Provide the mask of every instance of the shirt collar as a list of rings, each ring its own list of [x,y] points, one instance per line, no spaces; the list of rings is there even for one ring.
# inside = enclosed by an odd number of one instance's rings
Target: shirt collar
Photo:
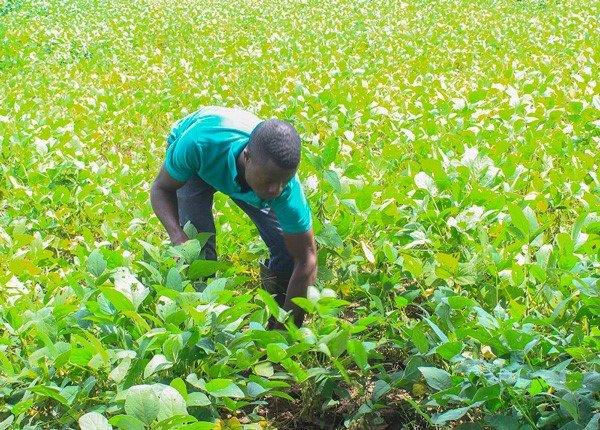
[[[236,191],[240,193],[244,193],[252,190],[243,188],[239,180],[240,173],[237,167],[237,159],[247,144],[248,139],[242,139],[231,144],[229,152],[228,161],[228,165],[229,169],[232,174]]]

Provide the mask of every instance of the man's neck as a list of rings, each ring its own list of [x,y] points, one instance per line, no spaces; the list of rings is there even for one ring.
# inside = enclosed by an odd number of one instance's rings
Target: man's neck
[[[237,158],[236,163],[237,170],[238,174],[236,178],[240,185],[243,193],[252,190],[246,181],[245,176],[245,163],[243,155],[243,150]]]

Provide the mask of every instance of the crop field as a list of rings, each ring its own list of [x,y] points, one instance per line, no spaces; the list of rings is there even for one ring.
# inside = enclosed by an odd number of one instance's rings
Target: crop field
[[[289,0],[0,0],[0,430],[75,429],[87,430],[324,429],[599,430],[600,413],[600,1],[582,0]],[[283,330],[266,330],[269,317],[284,321],[286,314],[260,285],[258,263],[268,252],[250,219],[227,197],[217,193],[214,207],[219,261],[201,259],[205,234],[173,247],[150,205],[150,187],[164,159],[166,138],[174,121],[206,104],[240,107],[265,118],[276,117],[291,122],[301,134],[303,151],[299,174],[312,210],[318,253],[318,277],[305,298],[295,299],[308,315],[301,329],[288,322]]]

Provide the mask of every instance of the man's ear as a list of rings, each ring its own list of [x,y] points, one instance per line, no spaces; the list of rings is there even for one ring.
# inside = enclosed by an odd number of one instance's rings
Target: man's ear
[[[242,152],[243,154],[243,158],[245,163],[248,163],[250,159],[250,155],[248,149],[246,148],[244,148]]]

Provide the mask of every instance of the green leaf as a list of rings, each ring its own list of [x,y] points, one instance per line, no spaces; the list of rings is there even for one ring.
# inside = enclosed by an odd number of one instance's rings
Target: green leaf
[[[157,418],[159,422],[175,416],[188,414],[186,407],[186,402],[182,395],[174,388],[169,386],[163,386],[159,396],[159,412]]]
[[[3,351],[0,351],[0,364],[2,364],[2,366],[1,370],[3,370],[5,374],[12,377],[15,374],[14,367]]]
[[[182,378],[176,378],[171,381],[170,386],[174,388],[181,394],[183,398],[187,400],[188,394],[186,385]]]
[[[177,361],[179,354],[183,348],[183,340],[181,335],[171,335],[163,344],[163,351],[168,360],[173,362]]]
[[[173,366],[173,363],[167,359],[164,355],[158,354],[153,356],[146,366],[144,370],[144,379],[146,379],[155,373],[161,370],[169,368]]]
[[[194,373],[187,375],[186,380],[187,382],[194,387],[197,388],[204,390],[205,388],[205,380],[203,379],[199,379],[195,373]]]
[[[520,425],[518,419],[512,416],[504,415],[495,415],[493,416],[489,416],[485,417],[485,422],[489,424],[493,428],[496,430],[508,430],[519,429]]]
[[[325,180],[329,183],[336,193],[341,193],[342,189],[340,180],[338,175],[335,171],[329,170],[325,170],[325,172],[323,173]]]
[[[144,300],[150,293],[149,288],[142,284],[132,272],[127,267],[118,267],[113,274],[114,282],[114,288],[125,296],[133,305],[135,311],[139,307]]]
[[[11,425],[14,421],[15,417],[14,415],[9,415],[8,417],[1,422],[0,423],[0,430],[7,430]]]
[[[45,396],[53,399],[64,405],[68,406],[68,402],[61,394],[60,396],[59,390],[53,387],[43,386],[36,386],[28,390],[31,392]]]
[[[247,391],[249,396],[253,398],[255,398],[260,395],[266,392],[267,392],[267,390],[257,383],[253,382],[249,382],[247,385]]]
[[[257,292],[260,298],[265,304],[270,314],[276,318],[279,322],[283,322],[285,318],[286,314],[279,306],[273,297],[266,291],[260,288]]]
[[[416,279],[420,277],[423,273],[424,263],[418,258],[413,257],[407,254],[402,256],[404,261],[403,265],[403,269],[407,271]]]
[[[214,430],[216,424],[208,422],[201,421],[203,422],[198,422],[176,427],[176,430]]]
[[[428,318],[424,318],[424,321],[431,327],[434,332],[442,342],[448,342],[448,337],[443,332],[432,320]]]
[[[195,417],[188,415],[177,415],[165,419],[160,421],[154,426],[153,425],[153,430],[179,430],[182,426],[187,425],[194,424],[198,421]]]
[[[333,136],[325,141],[325,146],[322,152],[321,151],[322,165],[325,167],[329,166],[335,159],[339,152],[339,138]]]
[[[194,406],[198,406],[202,407],[211,405],[211,401],[210,400],[204,393],[198,392],[193,392],[188,394],[187,402],[187,406],[190,407]]]
[[[183,230],[186,235],[188,239],[192,240],[196,238],[198,231],[192,223],[191,221],[187,221],[183,227]]]
[[[369,209],[372,203],[373,193],[377,190],[370,187],[364,186],[362,189],[358,190],[355,196],[355,202],[357,207],[359,211],[365,211]],[[392,260],[391,255],[392,257],[396,253],[395,249],[387,247],[389,248],[383,248],[387,258]],[[395,261],[395,258],[392,259]]]
[[[138,239],[138,243],[142,246],[152,261],[156,262],[160,262],[161,258],[160,253],[157,247],[143,240]]]
[[[360,369],[366,370],[368,366],[367,356],[367,351],[362,341],[355,339],[349,339],[347,345],[347,350],[350,355],[354,360]]]
[[[254,372],[258,375],[268,378],[274,375],[274,370],[272,364],[268,362],[261,362],[263,363],[258,363],[254,368]]]
[[[315,239],[317,242],[325,247],[335,250],[343,247],[344,243],[338,232],[336,227],[330,223],[325,223],[322,230],[316,234]]]
[[[104,271],[105,271],[107,267],[107,263],[102,254],[98,249],[91,252],[87,260],[87,270],[92,274],[97,277],[101,276]]]
[[[432,417],[432,423],[436,425],[441,425],[449,421],[453,421],[459,419],[467,413],[472,406],[468,406],[464,407],[450,410],[440,414],[434,414]]]
[[[482,387],[478,389],[472,399],[473,402],[486,401],[499,398],[502,391],[502,388],[500,384],[495,384],[488,387]]]
[[[11,412],[16,416],[18,416],[27,411],[34,405],[35,401],[35,399],[31,398],[30,399],[24,400],[17,403],[12,407]]]
[[[462,349],[463,343],[459,341],[449,341],[451,342],[446,342],[438,346],[435,351],[438,354],[445,360],[449,360],[460,353]]]
[[[166,286],[171,289],[178,291],[182,291],[183,289],[182,278],[177,267],[172,267],[168,272],[166,278]]]
[[[116,382],[116,383],[120,383],[126,377],[131,365],[132,359],[128,357],[123,359],[122,359],[120,363],[109,373],[108,378]]]
[[[216,397],[220,397],[241,398],[245,397],[243,391],[234,383],[229,379],[214,379],[206,383],[205,388],[208,393]]]
[[[221,292],[224,291],[226,284],[227,286],[228,278],[219,278],[212,280],[200,294],[200,299],[206,303],[215,302],[218,298]]]
[[[375,383],[372,395],[372,400],[376,402],[377,401],[391,390],[391,386],[386,381],[382,380],[377,380]]]
[[[508,207],[511,218],[511,223],[521,231],[523,239],[528,239],[530,231],[530,225],[529,221],[521,208],[513,204],[509,204]]]
[[[170,316],[177,312],[179,308],[176,302],[168,297],[164,296],[160,296],[156,303],[156,314],[165,322],[168,318]]]
[[[423,326],[418,325],[411,329],[407,329],[411,340],[419,352],[423,354],[427,353],[429,349],[429,343],[424,333]]]
[[[566,375],[566,385],[569,390],[574,391],[575,391],[582,387],[583,383],[583,374],[580,372],[571,372]]]
[[[114,428],[109,423],[107,419],[102,415],[96,412],[90,412],[80,417],[78,421],[81,430],[111,430]]]
[[[418,367],[419,371],[421,372],[429,386],[437,390],[443,390],[449,388],[453,385],[451,376],[449,373],[442,369],[431,367]]]
[[[350,328],[346,327],[338,333],[323,339],[322,340],[324,343],[326,340],[326,344],[333,357],[339,357],[342,353],[346,351],[347,344],[350,334]]]
[[[560,399],[560,403],[561,407],[569,413],[575,422],[579,422],[579,411],[576,398],[568,393]]]
[[[116,415],[109,420],[110,423],[116,427],[121,430],[143,430],[146,428],[143,422],[136,418],[132,416],[128,415]]]
[[[196,234],[194,238],[200,245],[202,248],[207,243],[210,238],[214,236],[214,233],[206,232],[200,232]],[[204,259],[204,254],[203,257]]]
[[[273,397],[277,397],[282,398],[291,402],[293,402],[296,400],[288,394],[284,392],[275,390],[269,392],[269,395]]]
[[[571,100],[573,101],[569,101],[568,108],[569,112],[575,115],[579,115],[583,110],[583,106],[584,106],[583,102],[576,100]]]
[[[218,271],[226,270],[229,266],[229,264],[225,262],[221,261],[209,260],[197,260],[192,262],[188,270],[188,275],[189,279],[193,281],[210,276],[214,275]]]
[[[181,244],[175,246],[169,251],[176,256],[183,258],[186,264],[190,264],[196,260],[200,259],[201,257],[202,246],[198,240],[194,239],[191,239]]]
[[[478,89],[478,90],[471,91],[467,96],[467,100],[471,103],[475,103],[479,101],[484,100],[487,94],[486,90],[482,89]]]
[[[120,312],[125,311],[136,311],[135,307],[131,301],[122,293],[112,287],[106,286],[104,287],[100,287],[99,289],[109,302],[114,306],[116,310]]]
[[[435,256],[437,263],[438,261],[439,266],[436,270],[436,275],[442,279],[447,280],[456,275],[458,270],[459,262],[455,257],[450,254],[443,253],[439,253]]]
[[[277,363],[281,361],[285,358],[287,354],[286,350],[279,345],[277,344],[272,343],[272,344],[267,345],[267,355],[270,361]]]
[[[311,301],[306,298],[302,297],[295,297],[291,299],[292,302],[308,313],[311,314],[316,312],[316,306]]]
[[[288,372],[300,383],[307,379],[308,375],[306,371],[295,361],[290,358],[285,358],[281,363]]]
[[[583,430],[597,430],[600,426],[600,413],[596,413],[590,420],[586,426]]]
[[[387,260],[391,263],[395,263],[397,261],[398,257],[398,252],[394,246],[390,243],[389,242],[385,242],[382,248],[385,256]]]
[[[159,399],[151,385],[140,385],[129,388],[127,394],[124,407],[127,414],[139,419],[141,421],[148,425],[157,418],[160,408]]]

